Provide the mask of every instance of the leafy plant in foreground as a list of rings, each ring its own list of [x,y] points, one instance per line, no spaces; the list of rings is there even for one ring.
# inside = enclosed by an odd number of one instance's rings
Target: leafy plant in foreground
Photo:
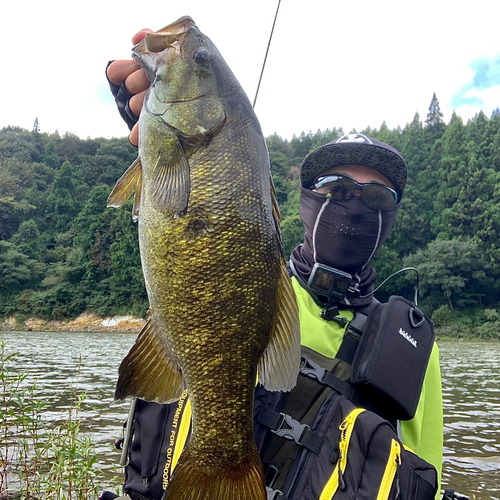
[[[98,455],[94,451],[94,446],[90,437],[81,435],[79,414],[85,399],[85,393],[78,394],[72,387],[72,404],[69,409],[67,418],[55,426],[44,420],[43,413],[46,404],[35,396],[35,386],[27,383],[26,375],[12,369],[11,362],[18,353],[8,353],[4,341],[0,345],[0,499],[11,498],[27,499],[82,500],[97,498],[99,488],[98,481],[103,473],[96,465]]]

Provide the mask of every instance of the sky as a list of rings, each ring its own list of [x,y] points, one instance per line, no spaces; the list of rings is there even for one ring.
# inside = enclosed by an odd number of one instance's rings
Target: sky
[[[265,136],[276,133],[287,140],[300,133],[342,127],[346,132],[380,127],[384,121],[390,129],[410,123],[417,111],[424,122],[434,91],[447,123],[454,109],[465,122],[482,109],[488,117],[500,104],[500,38],[496,27],[500,12],[499,0],[421,0],[417,1],[359,0],[355,2],[324,0],[282,0],[256,105],[256,112]],[[203,33],[213,40],[252,102],[253,100],[279,0],[184,0],[173,2],[155,0],[131,1],[90,0],[75,2],[52,0],[10,0],[2,6],[0,26],[4,47],[2,51],[3,65],[0,76],[0,127],[11,125],[31,130],[37,117],[41,132],[71,133],[83,138],[127,136],[128,129],[117,113],[104,73],[108,60],[129,58],[133,34],[145,27],[157,30],[185,15],[191,16]]]

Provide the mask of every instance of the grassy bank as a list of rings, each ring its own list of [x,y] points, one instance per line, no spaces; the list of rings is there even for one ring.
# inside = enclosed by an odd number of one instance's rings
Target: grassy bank
[[[146,321],[144,319],[130,316],[117,316],[104,318],[90,312],[85,312],[76,318],[65,320],[51,320],[49,321],[38,318],[19,319],[15,317],[10,317],[0,320],[0,331],[49,331],[84,332],[123,332],[138,333]]]
[[[496,309],[475,309],[464,311],[456,310],[452,311],[446,306],[442,306],[432,313],[432,320],[435,325],[436,335],[438,339],[488,340],[500,340],[500,312]]]
[[[0,498],[37,499],[50,498],[54,500],[88,500],[98,498],[103,471],[97,466],[98,455],[94,451],[95,445],[91,437],[83,435],[80,431],[81,422],[80,413],[84,407],[85,393],[80,393],[70,387],[72,403],[65,419],[57,422],[45,420],[44,413],[46,403],[37,397],[36,384],[28,381],[25,374],[12,368],[12,361],[18,354],[8,351],[5,343],[0,343]],[[117,478],[116,485],[121,482]]]
[[[496,309],[482,309],[478,308],[465,311],[459,310],[451,310],[446,306],[441,306],[431,314],[431,318],[435,325],[436,337],[440,339],[487,340],[500,340],[500,311]],[[68,320],[53,320],[49,321],[37,318],[21,319],[10,317],[0,321],[0,331],[58,331],[81,332],[113,332],[138,333],[146,321],[141,318],[129,316],[117,316],[105,318],[90,312],[85,312],[76,318]]]

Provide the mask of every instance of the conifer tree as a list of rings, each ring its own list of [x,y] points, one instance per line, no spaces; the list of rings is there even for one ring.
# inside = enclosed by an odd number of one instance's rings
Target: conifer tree
[[[38,134],[40,133],[40,129],[38,119],[36,116],[32,132]]]
[[[429,109],[425,123],[425,127],[426,139],[430,148],[434,142],[442,137],[443,134],[446,127],[443,118],[443,113],[441,112],[439,102],[437,98],[436,93],[434,93],[430,104]]]

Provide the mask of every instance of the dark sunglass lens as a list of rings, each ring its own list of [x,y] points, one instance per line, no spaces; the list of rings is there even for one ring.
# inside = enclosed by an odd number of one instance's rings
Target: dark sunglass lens
[[[341,178],[330,184],[330,188],[329,190],[332,195],[332,199],[344,202],[350,200],[354,194],[356,187],[353,182],[345,178]]]
[[[392,193],[386,188],[382,186],[366,186],[361,192],[361,199],[364,205],[374,210],[388,210],[392,209],[396,205],[396,201]]]

